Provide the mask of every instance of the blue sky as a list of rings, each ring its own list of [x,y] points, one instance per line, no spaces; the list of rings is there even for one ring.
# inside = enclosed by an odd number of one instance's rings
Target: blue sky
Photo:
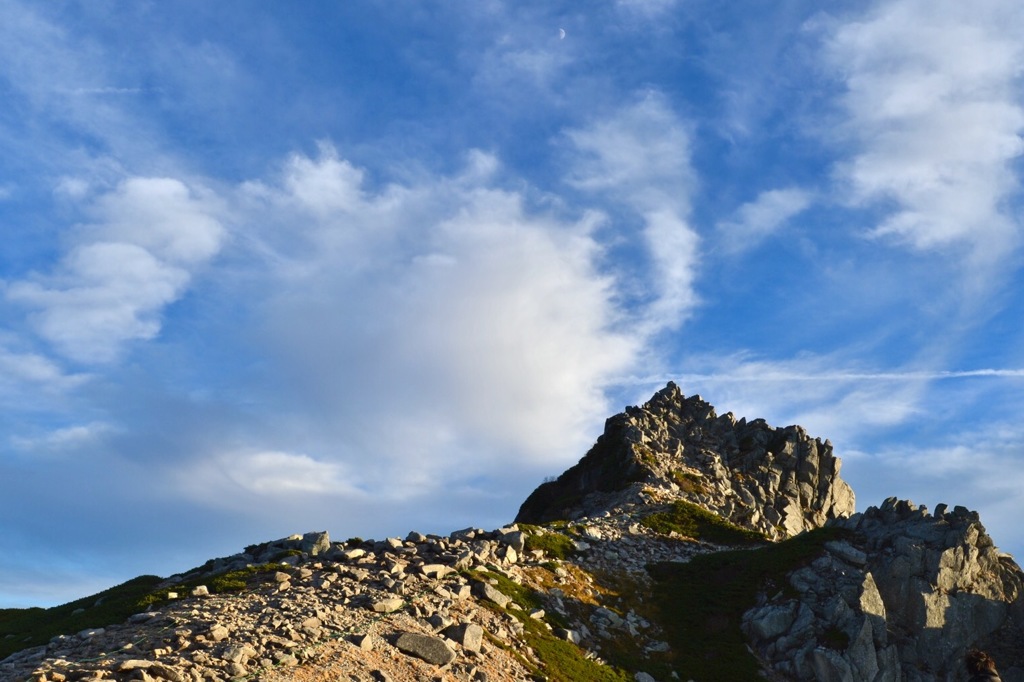
[[[862,509],[891,496],[976,508],[1000,547],[1020,556],[1024,449],[1021,237],[1024,7],[1013,0],[895,0],[839,3],[624,0],[589,3],[525,2],[0,2],[0,468],[0,607],[62,603],[143,573],[170,574],[259,541],[322,528],[343,539],[503,525],[537,483],[576,462],[600,434],[606,417],[645,400],[668,380],[737,415],[804,427],[833,443]]]

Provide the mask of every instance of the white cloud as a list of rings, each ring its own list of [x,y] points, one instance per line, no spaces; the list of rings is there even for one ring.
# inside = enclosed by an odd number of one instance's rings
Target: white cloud
[[[19,352],[3,346],[5,339],[0,339],[0,399],[10,408],[24,408],[40,399],[48,403],[54,395],[66,393],[88,381],[89,376],[84,374],[68,374],[57,364],[45,356],[32,352]]]
[[[59,196],[66,197],[72,200],[79,201],[86,197],[90,188],[90,183],[83,178],[67,176],[61,178],[56,185],[54,189],[54,193]]]
[[[648,307],[644,315],[645,319],[641,329],[645,333],[658,331],[663,328],[674,328],[681,324],[687,315],[699,302],[694,286],[697,272],[700,241],[696,233],[681,216],[668,208],[645,213],[645,237],[655,265],[652,280],[657,297]]]
[[[284,190],[302,207],[322,218],[332,217],[338,220],[343,214],[359,209],[362,199],[363,172],[338,156],[335,150],[327,144],[320,144],[320,156],[316,161],[300,154],[292,155],[288,162],[284,179]]]
[[[276,451],[238,452],[213,456],[198,462],[178,475],[179,485],[188,493],[210,504],[233,499],[239,491],[246,495],[272,498],[280,496],[309,495],[327,495],[332,496],[351,495],[355,490],[344,466],[337,462],[321,461],[305,454]]]
[[[688,223],[690,200],[696,181],[690,163],[690,136],[685,124],[671,111],[663,97],[656,93],[650,93],[642,99],[586,126],[566,133],[575,154],[570,183],[579,189],[609,198],[635,211],[644,221],[643,239],[654,270],[649,283],[652,297],[645,319],[638,325],[641,333],[648,334],[679,325],[698,301],[693,286],[698,261],[699,237]]]
[[[35,310],[29,315],[36,331],[67,358],[86,363],[105,363],[117,359],[128,341],[153,339],[159,332],[162,309],[180,297],[189,284],[193,269],[202,265],[219,250],[226,234],[207,201],[197,198],[178,180],[162,178],[129,178],[114,190],[97,198],[90,209],[97,222],[77,229],[77,241],[51,273],[8,284],[5,291],[7,299]]]
[[[440,268],[429,265],[408,271],[410,297],[398,304],[403,310],[403,325],[409,336],[396,351],[414,367],[423,364],[447,369],[448,377],[438,376],[460,403],[458,412],[470,428],[509,443],[529,444],[529,454],[543,457],[562,430],[577,430],[605,406],[601,390],[610,372],[631,362],[636,342],[625,334],[613,331],[618,313],[612,305],[612,282],[593,267],[600,250],[588,234],[590,223],[571,226],[524,214],[519,198],[502,192],[479,190],[457,216],[439,225],[433,250],[453,259]],[[479,396],[489,396],[485,405]]]
[[[6,295],[9,300],[37,309],[30,317],[36,331],[66,357],[83,362],[108,362],[117,358],[125,341],[153,339],[160,329],[159,314],[162,307],[179,297],[189,279],[186,271],[162,263],[141,247],[132,244],[100,242],[76,248],[62,260],[57,281],[17,282],[7,288]]]
[[[248,326],[231,331],[246,338],[246,353],[256,358],[245,410],[275,413],[275,428],[240,416],[241,443],[199,425],[181,436],[162,434],[152,449],[177,463],[187,451],[183,486],[201,500],[221,500],[232,509],[260,495],[357,494],[363,488],[403,500],[456,484],[467,490],[486,488],[496,463],[515,459],[514,475],[564,466],[586,449],[609,408],[604,390],[613,379],[631,370],[644,342],[631,328],[632,317],[618,305],[617,281],[600,267],[606,254],[594,235],[607,219],[595,211],[565,219],[559,203],[494,188],[501,168],[493,155],[470,153],[464,173],[367,189],[364,172],[324,145],[318,157],[289,156],[276,178],[244,182],[218,202],[176,180],[135,178],[98,197],[87,191],[89,223],[70,231],[70,249],[52,270],[5,286],[6,298],[30,309],[35,330],[70,359],[92,363],[116,361],[130,342],[154,338],[161,331],[166,308],[192,287],[195,273],[229,245],[219,277],[204,280],[204,296],[233,301]],[[56,433],[19,433],[21,449],[87,449],[85,426]],[[114,434],[112,451],[132,450],[139,435],[132,429]],[[58,367],[40,356],[39,371]],[[166,409],[193,409],[174,400]],[[690,233],[671,229],[664,240]],[[222,223],[235,226],[230,243]]]
[[[633,364],[642,342],[627,329],[625,313],[616,306],[615,281],[597,267],[604,252],[593,236],[602,219],[595,213],[570,221],[527,206],[523,195],[491,187],[499,164],[486,154],[470,154],[467,172],[410,185],[388,185],[372,192],[360,181],[365,174],[325,146],[318,158],[291,157],[277,181],[248,183],[240,188],[241,221],[251,225],[252,253],[263,259],[268,276],[246,292],[259,300],[252,315],[262,323],[251,332],[252,343],[273,358],[267,383],[282,386],[287,395],[274,396],[297,411],[291,417],[316,432],[303,450],[332,463],[358,459],[360,479],[370,488],[407,496],[482,474],[503,458],[514,457],[523,466],[537,466],[551,458],[576,458],[594,436],[585,429],[608,415],[603,388]],[[295,206],[311,207],[296,221]]]
[[[512,84],[508,81],[521,81],[538,88],[548,88],[560,72],[570,61],[565,49],[556,49],[551,40],[538,44],[521,44],[507,36],[493,47],[492,63],[488,65],[488,70],[481,72],[493,85],[507,86]]]
[[[86,229],[86,238],[138,245],[162,261],[187,266],[206,261],[218,252],[226,236],[225,230],[215,216],[216,207],[208,197],[199,196],[181,181],[169,178],[144,178],[136,177],[127,179],[114,191],[99,197],[92,208],[96,223]]]
[[[36,353],[16,353],[0,347],[0,375],[5,380],[15,380],[19,382],[25,382],[41,384],[51,384],[65,381],[67,377],[57,365],[49,359]]]
[[[790,188],[769,190],[761,193],[754,201],[741,205],[732,219],[718,223],[717,228],[720,233],[726,251],[736,253],[756,247],[759,243],[782,228],[787,222],[810,206],[812,199],[811,193],[801,188],[791,187]]]
[[[113,427],[109,424],[102,422],[92,422],[90,423],[59,428],[43,434],[31,436],[12,436],[11,441],[16,448],[24,451],[39,452],[60,452],[84,447],[93,444],[102,437],[113,432]]]
[[[837,26],[827,42],[827,57],[833,68],[840,73],[848,89],[842,100],[847,120],[842,133],[857,149],[852,159],[839,167],[840,176],[848,183],[855,203],[895,207],[874,231],[875,236],[895,238],[919,250],[969,243],[981,257],[997,257],[1016,244],[1019,222],[1005,207],[1006,200],[1020,185],[1013,163],[1023,152],[1024,111],[1019,94],[1019,79],[1024,68],[1024,44],[1018,39],[1024,29],[1024,8],[1014,1],[990,0],[969,5],[953,0],[901,0],[877,5],[864,18]]]
[[[637,101],[593,122],[587,127],[569,131],[566,135],[577,153],[570,182],[577,187],[590,191],[608,192],[641,210],[653,210],[669,206],[683,214],[690,208],[690,197],[695,181],[693,170],[690,166],[690,135],[685,125],[670,109],[664,97],[652,91]]]

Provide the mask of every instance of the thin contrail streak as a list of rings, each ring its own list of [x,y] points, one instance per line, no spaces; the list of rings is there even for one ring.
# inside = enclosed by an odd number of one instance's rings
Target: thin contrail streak
[[[635,378],[629,383],[655,383],[669,381],[695,382],[708,381],[726,382],[823,381],[927,381],[983,377],[1002,378],[1024,378],[1024,369],[989,369],[950,371],[873,372],[845,372],[793,373],[773,371],[744,373],[685,373],[673,376]]]

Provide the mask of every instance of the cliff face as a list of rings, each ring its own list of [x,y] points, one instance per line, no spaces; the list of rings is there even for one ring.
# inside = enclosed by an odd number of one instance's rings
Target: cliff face
[[[973,645],[993,653],[1005,681],[1024,678],[1024,622],[1023,575],[1013,559],[997,550],[975,513],[960,506],[951,511],[939,504],[933,515],[909,502],[889,498],[882,505],[831,524],[853,532],[847,540],[828,543],[821,557],[788,575],[789,591],[760,595],[759,604],[744,614],[743,628],[753,648],[782,679],[811,680],[855,680],[928,682],[967,679],[962,662],[964,651]]]
[[[603,435],[581,461],[554,481],[541,484],[522,505],[516,521],[535,523],[580,517],[635,499],[637,491],[652,486],[670,491],[676,498],[690,501],[738,525],[764,533],[768,538],[779,539],[821,526],[829,520],[854,513],[854,493],[839,476],[840,462],[828,441],[812,438],[799,425],[775,429],[762,420],[736,420],[731,413],[718,417],[713,407],[698,396],[686,397],[672,382],[641,407],[632,407],[607,420]]]

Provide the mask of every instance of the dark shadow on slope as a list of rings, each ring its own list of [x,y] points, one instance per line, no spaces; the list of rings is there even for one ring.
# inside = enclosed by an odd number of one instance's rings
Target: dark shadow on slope
[[[0,610],[0,660],[25,649],[46,644],[56,635],[73,633],[89,628],[103,627],[113,623],[118,623],[145,609],[144,598],[153,592],[163,579],[156,576],[141,576],[127,582],[94,595],[52,608],[8,609]]]
[[[759,679],[760,664],[750,653],[740,626],[743,613],[756,604],[758,591],[774,592],[787,589],[786,574],[822,555],[826,542],[846,537],[847,532],[841,529],[827,528],[808,532],[790,540],[754,550],[729,550],[698,556],[686,563],[665,562],[651,565],[648,569],[656,584],[655,596],[660,612],[660,623],[673,650],[679,671],[695,679],[711,682]]]

